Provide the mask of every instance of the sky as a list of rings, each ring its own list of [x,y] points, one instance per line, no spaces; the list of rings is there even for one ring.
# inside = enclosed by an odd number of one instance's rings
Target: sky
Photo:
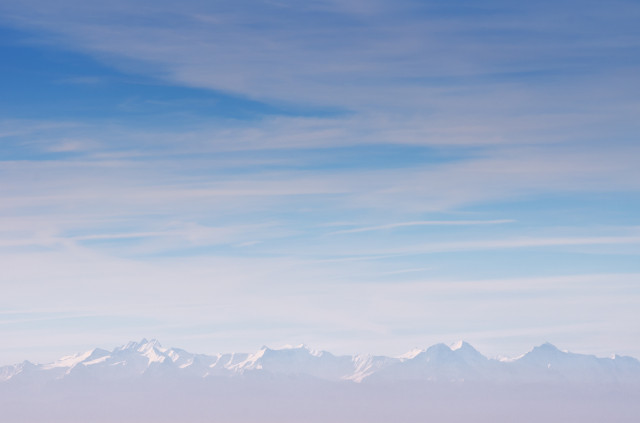
[[[414,1],[408,0],[156,1],[1,0],[0,11],[0,365],[28,360],[40,362],[95,347],[110,348],[145,337],[196,352],[255,351],[263,345],[303,344],[337,353],[401,354],[413,348],[465,339],[487,356],[517,356],[544,342],[579,353],[640,355],[640,30],[638,1]]]

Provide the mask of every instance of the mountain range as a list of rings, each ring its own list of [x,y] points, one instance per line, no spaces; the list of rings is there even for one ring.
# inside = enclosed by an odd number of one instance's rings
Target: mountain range
[[[485,357],[467,343],[460,342],[452,346],[437,344],[425,349],[417,349],[396,357],[369,355],[337,355],[300,346],[275,349],[264,347],[253,353],[196,354],[177,348],[164,348],[158,341],[142,339],[111,350],[95,349],[44,364],[25,362],[0,368],[0,422],[5,423],[212,423],[295,423],[378,423],[414,421],[448,423],[523,423],[554,422],[600,423],[606,421],[637,423],[640,412],[640,362],[634,358],[617,356],[604,358],[562,351],[550,344],[544,344],[515,359],[493,359]]]
[[[178,348],[165,348],[156,340],[132,342],[109,351],[98,348],[78,354],[64,357],[48,364],[34,364],[28,361],[18,364],[0,367],[0,384],[44,384],[59,380],[111,381],[150,377],[212,378],[283,377],[306,377],[329,381],[349,381],[357,383],[384,383],[396,381],[425,381],[443,383],[548,383],[610,385],[640,385],[640,362],[636,358],[615,355],[611,359],[562,351],[548,343],[536,347],[520,357],[513,359],[491,359],[484,356],[466,342],[459,342],[451,346],[437,344],[425,349],[416,349],[397,357],[369,355],[335,355],[325,351],[316,351],[303,345],[271,349],[265,346],[253,353],[234,353],[210,355],[192,353]]]

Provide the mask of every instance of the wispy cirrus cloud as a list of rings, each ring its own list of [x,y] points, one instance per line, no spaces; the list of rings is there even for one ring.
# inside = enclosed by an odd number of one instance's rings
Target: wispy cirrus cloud
[[[515,220],[503,219],[499,219],[497,220],[471,220],[427,221],[399,222],[375,226],[361,227],[331,232],[329,235],[354,233],[375,231],[417,226],[457,226],[480,225],[488,225],[509,223],[513,223]]]
[[[267,3],[185,3],[179,13],[170,4],[156,3],[153,7],[116,2],[108,5],[85,5],[66,8],[40,1],[3,3],[6,22],[28,29],[45,31],[42,40],[54,38],[62,45],[91,54],[108,64],[177,84],[222,91],[269,101],[327,105],[366,116],[356,127],[362,134],[371,125],[370,137],[383,137],[387,142],[492,143],[544,142],[582,133],[603,135],[614,125],[625,131],[638,130],[631,121],[636,105],[633,65],[624,60],[639,47],[631,41],[637,33],[633,17],[640,13],[631,2],[620,2],[626,14],[613,16],[595,4],[580,11],[568,6],[558,7],[555,16],[572,16],[563,23],[549,22],[548,15],[531,6],[494,4],[476,7],[483,12],[483,20],[433,4],[419,5],[413,2],[380,3],[380,7],[367,6],[367,13],[353,13],[351,8]],[[590,17],[598,15],[600,24],[597,36],[591,30]],[[563,125],[566,136],[557,133]],[[172,25],[165,25],[169,15]],[[337,125],[350,125],[348,120]]]
[[[434,243],[401,247],[396,249],[374,250],[365,251],[364,254],[424,254],[454,251],[506,250],[513,249],[554,247],[587,246],[612,245],[635,245],[640,244],[640,236],[597,236],[595,237],[538,237],[503,239],[486,239],[465,241]]]

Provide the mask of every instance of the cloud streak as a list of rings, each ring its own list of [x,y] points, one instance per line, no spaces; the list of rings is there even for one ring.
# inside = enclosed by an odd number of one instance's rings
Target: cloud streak
[[[480,220],[436,221],[424,221],[402,222],[374,226],[355,228],[331,232],[329,235],[344,234],[366,232],[417,226],[459,226],[482,225],[491,225],[498,224],[513,223],[515,220],[503,219],[496,220]]]

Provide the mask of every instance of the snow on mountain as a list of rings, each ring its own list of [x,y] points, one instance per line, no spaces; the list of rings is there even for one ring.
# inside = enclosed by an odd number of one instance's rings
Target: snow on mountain
[[[599,358],[593,355],[576,354],[560,350],[550,343],[546,343],[532,349],[532,350],[513,362],[514,371],[518,373],[520,378],[525,377],[532,382],[567,381],[586,384],[593,383],[606,383],[610,384],[639,382],[640,373],[639,361],[630,357]]]
[[[393,365],[407,359],[409,359],[406,354],[397,358],[392,357],[365,355],[357,355],[352,358],[353,363],[355,367],[353,372],[349,375],[343,377],[343,379],[357,382],[361,382],[370,376],[389,366]]]
[[[275,350],[264,346],[257,352],[251,355],[243,361],[229,368],[240,373],[254,371],[262,371],[274,374],[297,375],[307,375],[322,379],[337,380],[353,372],[353,359],[348,356],[335,356],[329,352],[312,350],[303,345],[295,347],[288,346]]]
[[[444,344],[436,344],[423,351],[413,351],[402,356],[401,360],[386,366],[370,376],[371,380],[416,380],[445,381],[449,382],[480,379],[483,368],[489,361],[468,344],[464,343],[453,349]]]
[[[18,364],[6,366],[0,368],[0,381],[7,381],[13,378],[15,379],[17,375],[23,374],[29,374],[34,371],[37,367],[36,365],[28,361],[23,362]]]
[[[276,349],[264,347],[252,354],[241,353],[208,355],[191,353],[177,348],[165,348],[156,340],[144,340],[132,342],[112,350],[95,349],[79,354],[63,357],[51,363],[35,364],[26,361],[15,365],[0,367],[0,383],[44,384],[56,380],[111,380],[170,375],[201,378],[218,377],[238,377],[257,374],[310,377],[332,381],[377,382],[407,380],[455,383],[470,382],[552,383],[597,384],[640,384],[640,362],[634,358],[617,356],[605,358],[561,351],[551,344],[544,344],[516,359],[505,361],[486,358],[465,341],[453,345],[437,344],[425,349],[416,349],[397,357],[374,356],[370,355],[337,356],[325,351],[315,351],[303,345]]]

